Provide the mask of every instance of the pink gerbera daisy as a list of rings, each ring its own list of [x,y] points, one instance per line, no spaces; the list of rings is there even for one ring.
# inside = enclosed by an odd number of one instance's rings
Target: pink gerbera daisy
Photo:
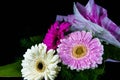
[[[100,42],[98,38],[94,38],[93,40],[91,33],[90,32],[80,31],[82,32],[78,31],[75,31],[77,32],[73,32],[71,33],[63,39],[59,40],[62,42],[58,45],[57,51],[63,63],[63,64],[68,65],[68,68],[69,66],[71,70],[76,69],[77,71],[91,68],[93,69],[99,65],[97,64],[102,64],[102,58],[103,50],[103,46]]]
[[[66,22],[59,23],[61,22],[56,21],[51,27],[48,31],[48,32],[45,37],[43,41],[43,44],[44,42],[47,46],[49,51],[50,48],[51,49],[56,49],[57,46],[60,42],[60,38],[61,40],[64,36],[64,33],[68,31],[69,29],[70,23]]]

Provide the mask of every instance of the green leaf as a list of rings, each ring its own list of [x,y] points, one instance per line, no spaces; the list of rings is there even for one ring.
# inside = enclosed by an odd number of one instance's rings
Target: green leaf
[[[24,38],[20,40],[20,43],[21,47],[28,48],[32,47],[31,46],[42,42],[44,35],[40,35],[42,36],[32,36],[28,38]]]
[[[61,63],[60,62],[61,70],[58,75],[56,79],[54,80],[71,80],[73,76],[69,69],[68,69],[66,65],[64,65]]]
[[[120,60],[120,48],[114,46],[109,44],[110,45],[104,44],[104,52],[103,56],[104,60],[108,59],[109,58],[116,60]]]
[[[99,76],[103,74],[104,73],[104,69],[103,65],[100,65],[100,66],[94,69],[90,69],[82,71],[78,71],[80,72],[76,73],[75,78],[75,80],[80,80],[78,79],[85,80],[99,80]],[[101,68],[101,66],[102,66],[102,67]]]
[[[103,64],[98,66],[98,67],[94,69],[82,70],[84,71],[80,70],[78,73],[76,70],[70,70],[69,67],[68,69],[66,65],[61,64],[61,68],[62,68],[59,74],[58,75],[57,79],[55,80],[99,80],[100,76],[103,75],[104,71],[104,66],[105,68],[104,64],[103,62]]]
[[[18,61],[16,62],[2,66],[0,66],[0,77],[21,77],[21,70],[22,66],[21,65],[21,61]]]

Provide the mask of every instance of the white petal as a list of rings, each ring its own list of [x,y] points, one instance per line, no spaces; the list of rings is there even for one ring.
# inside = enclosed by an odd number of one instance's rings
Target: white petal
[[[51,49],[47,52],[47,61],[50,61],[53,57],[54,52],[55,54],[55,50]]]
[[[52,76],[48,74],[48,77],[51,79],[49,80],[54,80],[54,76]]]
[[[46,73],[45,74],[45,78],[44,76],[45,80],[48,80],[48,77]]]
[[[52,63],[59,60],[59,56],[58,55],[54,55],[54,56],[51,60]]]

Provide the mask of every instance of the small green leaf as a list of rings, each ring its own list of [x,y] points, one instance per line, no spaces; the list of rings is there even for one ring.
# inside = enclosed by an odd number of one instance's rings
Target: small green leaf
[[[104,44],[104,52],[103,56],[104,60],[108,59],[109,58],[116,60],[120,60],[120,48],[114,46],[109,44],[110,45]]]
[[[16,62],[2,66],[0,66],[0,77],[21,77],[21,70],[22,66],[21,65],[21,61],[18,61]]]
[[[20,40],[21,47],[28,48],[32,47],[31,46],[42,42],[44,35],[40,35],[42,36],[32,36],[28,38],[24,38]]]
[[[57,79],[55,80],[60,80],[58,79],[63,80],[72,80],[72,79],[74,75],[73,76],[72,71],[69,70],[66,65],[61,64],[61,70],[59,74]]]

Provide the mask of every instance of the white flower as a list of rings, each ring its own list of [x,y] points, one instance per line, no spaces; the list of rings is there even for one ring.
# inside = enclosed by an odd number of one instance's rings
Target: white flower
[[[48,51],[47,52],[47,47],[44,43],[40,43],[39,45],[32,46],[31,49],[27,49],[27,50],[23,56],[24,56],[24,60],[22,60],[22,65],[21,63],[22,67],[21,72],[22,72],[22,76],[24,79],[31,80],[42,80],[44,78],[46,80],[54,80],[61,68],[61,66],[60,68],[57,64],[61,61],[60,60],[58,55],[54,55],[55,51],[56,50],[51,49]]]

